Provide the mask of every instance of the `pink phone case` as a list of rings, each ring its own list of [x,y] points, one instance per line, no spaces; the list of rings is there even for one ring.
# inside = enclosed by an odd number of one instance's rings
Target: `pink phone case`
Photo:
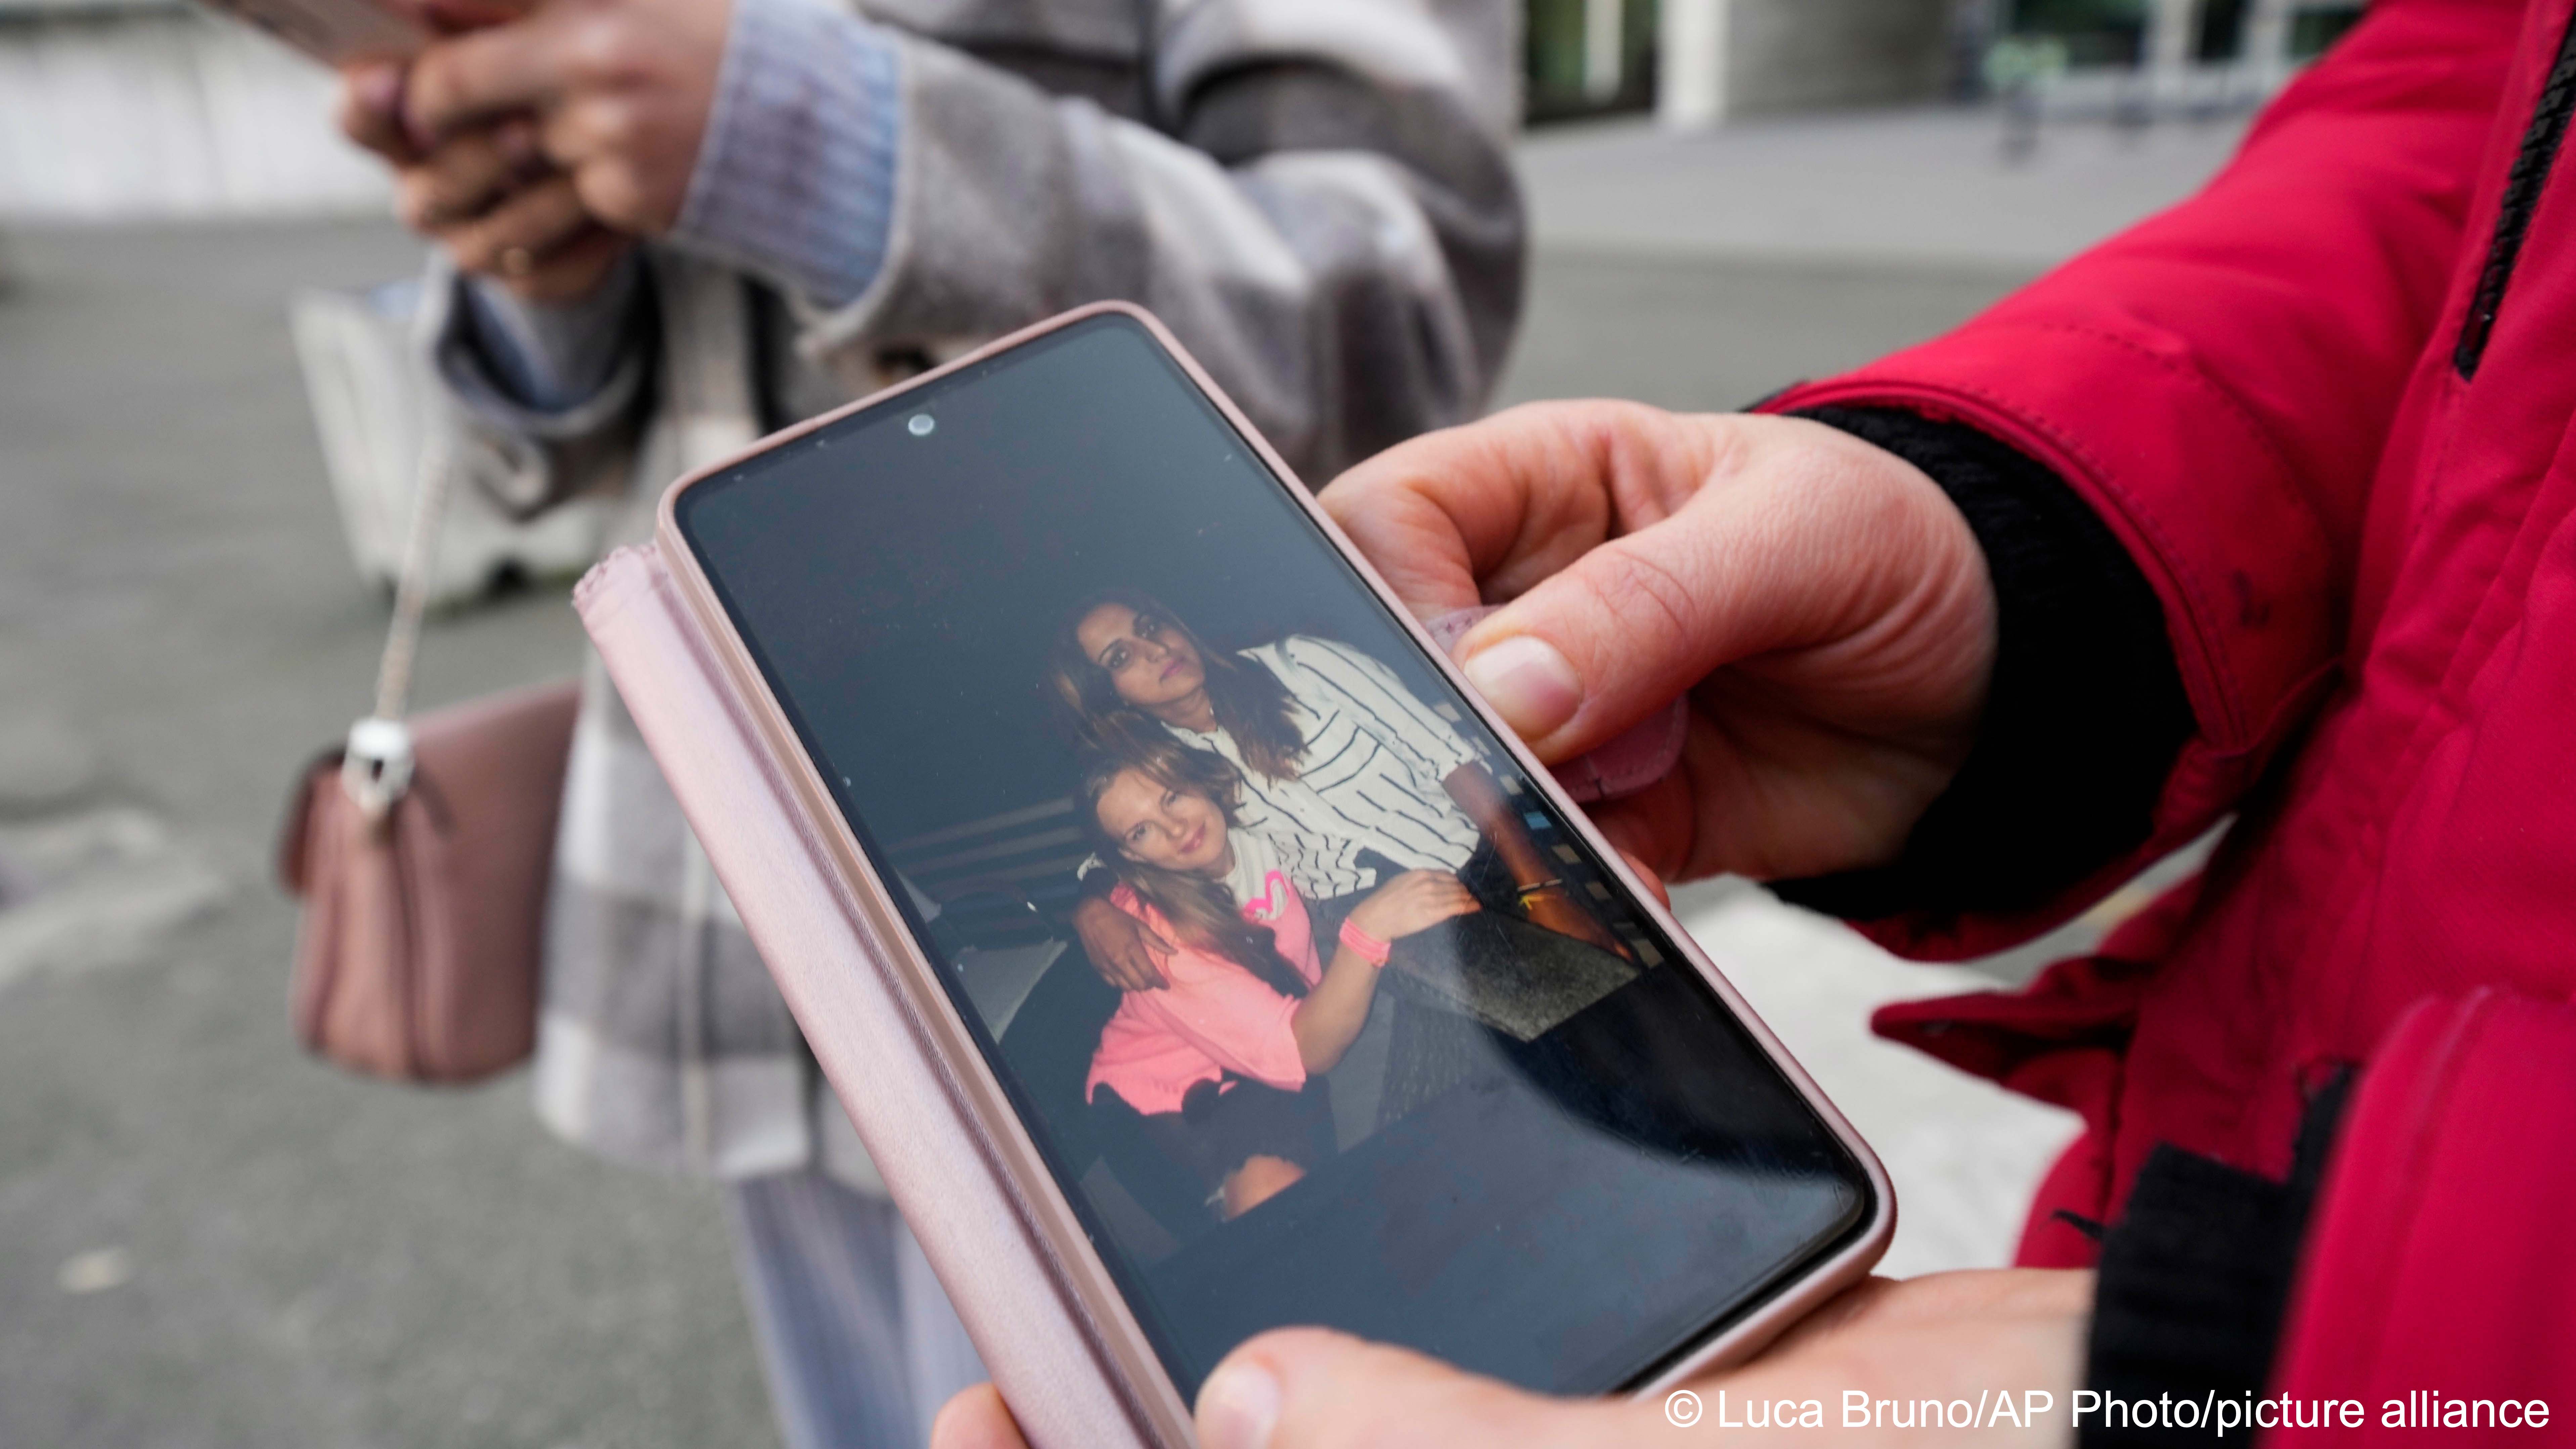
[[[696,481],[890,394],[882,394],[773,437],[674,484],[663,500],[661,543],[612,553],[580,583],[574,602],[622,697],[809,1042],[1034,1449],[1116,1449],[1190,1445],[1189,1414],[990,1076],[947,999],[900,928],[874,871],[864,860],[688,557],[672,523],[672,499]],[[1671,1364],[1640,1392],[1657,1394],[1706,1367],[1748,1353],[1835,1291],[1866,1274],[1893,1236],[1895,1197],[1875,1158],[1734,990],[1572,809],[1570,820],[1863,1165],[1881,1210],[1805,1279]],[[1124,311],[1148,325],[1248,439],[1259,436],[1152,317],[1122,304],[1094,304],[1038,325],[905,384],[899,393],[1103,310]],[[1678,715],[1642,724],[1618,761],[1583,783],[1616,795],[1660,777],[1678,746]],[[1489,714],[1487,720],[1533,777],[1541,769]],[[1446,641],[1415,625],[1416,639],[1435,653]],[[1349,542],[1317,511],[1315,519],[1349,553]],[[1384,594],[1384,583],[1353,553],[1354,564]],[[1284,478],[1291,472],[1264,446],[1265,461]]]
[[[805,823],[654,547],[619,549],[582,579],[574,603],[629,711],[663,769],[698,838],[911,1227],[1035,1449],[1145,1449],[1150,1444],[1071,1298],[1057,1292],[1058,1270],[1015,1206],[1018,1191],[964,1111],[946,1066],[916,1029],[912,1012],[870,945],[871,930]],[[811,989],[827,978],[838,990]]]

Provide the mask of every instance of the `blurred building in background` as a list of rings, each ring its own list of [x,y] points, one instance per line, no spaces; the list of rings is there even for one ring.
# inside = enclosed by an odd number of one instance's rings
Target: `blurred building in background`
[[[1976,98],[1995,76],[2056,113],[2154,114],[2250,107],[2360,14],[2357,0],[1525,0],[1526,114],[1532,123],[1649,112],[1674,129],[1708,128],[1747,117]],[[281,47],[177,0],[0,0],[0,219],[97,219],[374,210],[386,195],[384,178],[328,127],[328,77]]]
[[[1527,0],[1528,114],[1533,123],[1650,110],[1668,127],[1695,130],[1753,116],[1980,98],[1999,67],[2016,83],[2045,89],[2050,107],[2068,113],[2125,111],[2146,120],[2163,111],[2247,108],[2260,102],[2360,16],[2361,0]]]

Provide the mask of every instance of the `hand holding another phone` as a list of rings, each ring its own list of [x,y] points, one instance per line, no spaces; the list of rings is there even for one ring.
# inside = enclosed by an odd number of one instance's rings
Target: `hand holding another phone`
[[[445,33],[408,61],[362,61],[344,68],[340,124],[353,140],[391,162],[397,174],[397,212],[407,225],[445,246],[461,269],[496,276],[528,300],[574,301],[596,286],[635,238],[666,232],[679,217],[712,105],[731,8],[720,0],[552,0],[513,18],[484,9],[432,11]]]

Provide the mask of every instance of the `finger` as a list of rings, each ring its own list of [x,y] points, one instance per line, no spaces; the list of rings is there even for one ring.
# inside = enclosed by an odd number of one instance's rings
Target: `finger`
[[[1259,1336],[1235,1351],[1210,1375],[1197,1400],[1196,1421],[1203,1449],[1342,1449],[1411,1444],[1548,1445],[1568,1449],[1639,1444],[1664,1422],[1652,1407],[1616,1401],[1576,1403],[1547,1399],[1460,1371],[1420,1355],[1317,1329],[1289,1329]]]
[[[944,1405],[935,1419],[930,1438],[931,1449],[1029,1449],[1024,1438],[994,1385],[985,1382],[959,1392]]]
[[[517,177],[515,164],[500,150],[490,132],[466,132],[451,139],[399,173],[396,191],[396,215],[415,230],[436,230],[469,220],[487,210]]]
[[[544,119],[542,144],[547,155],[577,176],[587,206],[606,223],[643,235],[657,235],[676,223],[685,195],[685,181],[695,161],[694,138],[684,140],[660,123],[656,105],[629,90],[576,93]],[[675,154],[684,145],[690,148],[687,155]]]
[[[1150,991],[1163,988],[1167,983],[1148,956],[1140,950],[1121,958],[1117,973],[1122,990],[1130,992]]]
[[[1612,466],[1699,470],[1686,500],[1670,515],[1596,547],[1476,626],[1460,642],[1461,669],[1544,760],[1565,760],[1615,736],[1725,666],[1779,651],[1811,651],[1807,675],[1787,682],[1802,698],[1823,689],[1837,718],[1867,724],[1874,708],[1907,725],[1925,716],[1972,718],[1983,691],[1984,670],[1967,656],[1992,644],[1991,602],[1975,537],[1930,479],[1909,463],[1825,426],[1796,419],[1678,418],[1706,435],[1697,451],[1672,447],[1650,460]],[[1927,680],[1954,696],[1926,708]],[[1633,486],[1669,488],[1679,480],[1664,475]]]
[[[1126,958],[1094,955],[1093,960],[1095,971],[1105,983],[1122,992],[1130,992],[1139,989],[1130,963]]]
[[[488,132],[503,158],[523,176],[531,179],[554,168],[542,150],[539,122],[529,115],[504,116],[490,126]]]
[[[1389,449],[1347,471],[1322,492],[1319,500],[1420,617],[1516,596],[1619,531],[1665,516],[1673,502],[1659,480],[1693,476],[1699,437],[1682,419],[1635,403],[1592,401],[1529,404],[1473,425],[1430,434]],[[1658,461],[1679,450],[1680,466]]]
[[[411,161],[416,155],[408,144],[400,117],[404,86],[404,68],[395,62],[373,61],[352,64],[342,70],[335,119],[344,135],[361,147],[397,163]]]
[[[413,62],[402,110],[405,125],[414,138],[438,138],[466,126],[507,112],[544,109],[566,91],[574,74],[571,62],[583,33],[581,12],[567,6],[544,6],[523,19],[436,41]]]
[[[2080,1269],[1951,1270],[1902,1280],[1872,1278],[1868,1283],[1882,1285],[1839,1320],[1844,1324],[1943,1323],[1970,1319],[2049,1318],[2083,1314],[2092,1306],[2095,1283],[2094,1272]]]
[[[1872,1316],[1884,1311],[1889,1295],[1900,1288],[1900,1280],[1873,1275],[1835,1295],[1792,1326],[1741,1367],[1753,1367],[1768,1359],[1789,1356],[1811,1346],[1814,1342],[1870,1320]]]
[[[571,239],[590,223],[568,178],[557,176],[514,193],[479,219],[445,230],[440,234],[459,268],[508,278],[530,274],[540,260]]]
[[[1668,909],[1672,906],[1669,893],[1662,876],[1637,855],[1621,848],[1620,854],[1632,871],[1655,898]]]
[[[1160,989],[1167,984],[1144,944],[1145,933],[1141,928],[1117,953],[1113,971],[1115,982],[1122,990],[1133,992]]]
[[[508,278],[506,285],[517,295],[530,302],[552,305],[567,304],[591,295],[633,244],[632,238],[593,224],[587,224],[569,241],[559,245],[536,262],[534,270],[526,276]]]
[[[1697,803],[1688,775],[1678,772],[1633,795],[1613,801],[1596,802],[1585,807],[1603,836],[1628,859],[1645,863],[1664,880],[1691,879],[1708,872],[1700,868]]]

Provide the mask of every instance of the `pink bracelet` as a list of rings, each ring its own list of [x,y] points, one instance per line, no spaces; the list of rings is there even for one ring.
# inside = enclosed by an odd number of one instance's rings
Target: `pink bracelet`
[[[1388,961],[1391,951],[1390,944],[1364,933],[1353,921],[1345,920],[1340,929],[1338,940],[1375,967],[1383,967]]]

